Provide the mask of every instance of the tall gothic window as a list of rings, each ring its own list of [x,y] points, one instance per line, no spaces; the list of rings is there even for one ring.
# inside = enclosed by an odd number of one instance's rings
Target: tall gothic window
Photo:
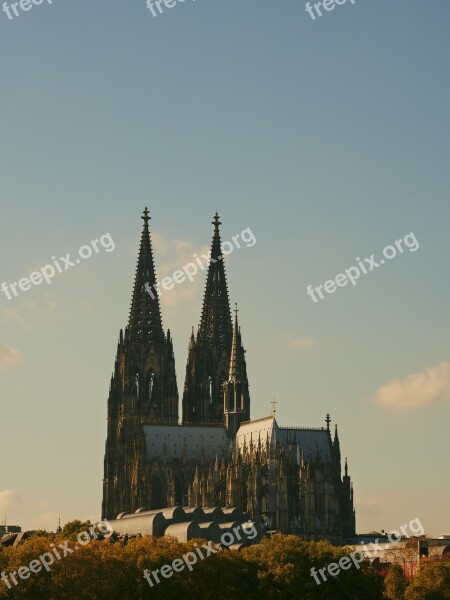
[[[208,379],[208,383],[209,399],[209,403],[212,404],[213,397],[212,380],[211,376],[209,376]]]
[[[136,373],[135,380],[136,390],[138,401],[139,399],[139,395],[140,387],[139,383],[140,383],[139,377],[139,373]]]
[[[154,388],[154,379],[155,375],[153,371],[150,373],[149,382],[149,400],[152,400]]]

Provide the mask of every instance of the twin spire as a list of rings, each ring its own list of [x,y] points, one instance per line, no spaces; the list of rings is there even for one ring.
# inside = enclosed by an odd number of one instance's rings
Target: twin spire
[[[229,351],[232,343],[232,324],[224,262],[221,247],[221,240],[219,228],[221,224],[217,211],[213,220],[214,230],[211,248],[210,261],[208,271],[201,318],[197,337],[197,341],[206,346],[213,347],[221,351]]]
[[[147,206],[141,218],[144,222],[141,238],[128,326],[129,333],[134,340],[150,343],[159,341],[164,337],[159,299],[156,289],[157,285],[149,224],[150,218]],[[227,350],[231,347],[233,333],[224,262],[221,247],[221,241],[219,228],[221,224],[217,211],[213,220],[214,230],[200,325],[198,331],[197,340],[209,345],[213,345],[223,350]]]
[[[150,219],[149,212],[146,206],[142,217],[144,224],[141,239],[133,293],[128,326],[128,333],[133,341],[143,342],[148,345],[161,342],[164,337],[158,293],[148,293],[156,288],[156,279],[151,239],[148,223]]]
[[[236,308],[233,328],[220,232],[220,218],[217,211],[212,222],[214,227],[200,322],[197,335],[192,332],[189,345],[189,354],[183,398],[183,422],[193,422],[205,424],[222,422],[224,418],[223,384],[227,381],[236,383],[247,381],[245,358]],[[144,223],[141,238],[130,313],[126,336],[133,345],[137,344],[144,351],[153,346],[157,354],[164,346],[165,336],[162,323],[151,239],[149,228],[149,210],[145,208],[142,218]]]

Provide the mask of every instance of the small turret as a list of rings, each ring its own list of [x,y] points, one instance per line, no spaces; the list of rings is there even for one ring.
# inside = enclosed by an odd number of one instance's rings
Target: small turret
[[[245,356],[245,351],[243,347],[238,319],[238,309],[236,303],[231,353],[228,379],[223,386],[225,425],[230,438],[234,438],[242,422],[250,419],[250,399],[249,395]]]

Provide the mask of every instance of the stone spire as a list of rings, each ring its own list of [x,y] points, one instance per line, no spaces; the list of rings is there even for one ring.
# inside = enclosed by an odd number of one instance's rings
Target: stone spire
[[[235,308],[235,318],[234,322],[232,343],[230,364],[228,381],[233,382],[242,381],[242,377],[246,376],[242,372],[242,365],[243,351],[242,347],[240,329],[238,323],[238,309],[236,303]]]
[[[214,228],[207,277],[200,322],[195,342],[192,337],[190,341],[183,398],[183,423],[219,424],[224,422],[222,388],[223,382],[228,379],[233,333],[225,270],[221,248],[220,227],[220,220],[217,212],[213,220]]]
[[[149,210],[145,208],[142,218],[144,222],[140,245],[128,326],[128,335],[133,342],[143,342],[147,344],[160,343],[164,337],[159,300],[156,287],[156,279],[151,240],[148,223],[150,219]]]
[[[249,389],[245,357],[245,351],[242,345],[241,333],[238,321],[238,310],[236,303],[231,354],[230,360],[228,381],[223,384],[224,404],[225,424],[227,428],[228,434],[231,438],[235,436],[242,422],[250,419],[250,404]]]
[[[341,475],[341,455],[339,438],[338,433],[338,427],[336,423],[335,428],[335,432],[334,439],[332,447],[333,462],[334,470],[336,476],[340,481]]]
[[[200,324],[197,339],[200,343],[208,346],[215,351],[229,351],[232,339],[232,324],[224,262],[221,248],[220,227],[221,223],[217,211],[212,222],[214,228],[206,286],[204,297]]]

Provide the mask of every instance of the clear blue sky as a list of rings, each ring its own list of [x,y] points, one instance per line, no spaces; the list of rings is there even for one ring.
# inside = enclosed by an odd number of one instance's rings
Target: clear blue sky
[[[231,301],[239,302],[243,340],[246,345],[254,418],[268,414],[272,397],[278,400],[277,420],[284,425],[321,426],[328,411],[339,426],[343,456],[347,456],[355,487],[358,531],[394,529],[418,516],[430,534],[450,533],[449,424],[450,409],[449,206],[450,5],[447,0],[356,0],[312,22],[301,0],[185,1],[154,19],[142,0],[53,0],[10,20],[0,12],[2,115],[0,122],[1,263],[0,282],[12,282],[109,231],[117,247],[110,253],[103,252],[10,301],[0,293],[0,364],[1,430],[0,509],[26,527],[55,527],[58,518],[100,517],[107,396],[119,330],[127,321],[143,207],[151,207],[158,278],[171,272],[211,242],[211,216],[219,210],[224,240],[250,226],[258,241],[255,246],[237,251],[226,261]],[[190,327],[199,321],[203,283],[203,277],[164,296],[163,324],[170,327],[175,341],[178,383],[182,391]],[[319,285],[355,263],[355,258],[369,256],[412,231],[420,242],[419,251],[405,253],[315,305],[306,294],[306,285]]]

